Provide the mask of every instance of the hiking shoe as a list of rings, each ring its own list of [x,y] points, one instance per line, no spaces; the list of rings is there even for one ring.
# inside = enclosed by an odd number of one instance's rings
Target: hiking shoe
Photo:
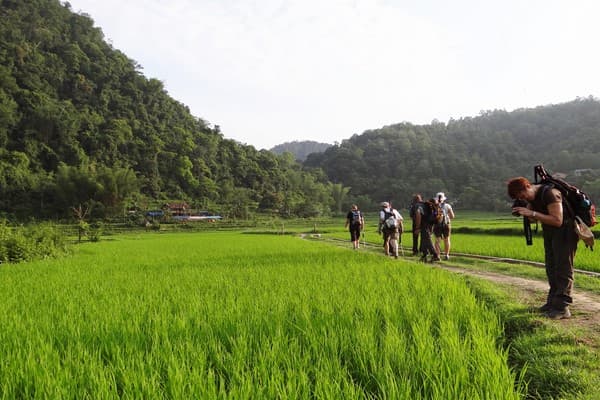
[[[431,262],[436,262],[441,261],[440,257],[432,257]]]
[[[538,308],[538,311],[542,313],[546,313],[553,309],[549,303],[546,303]]]
[[[449,260],[450,259],[449,254],[445,254],[444,257],[445,260]]]
[[[565,308],[561,310],[555,309],[550,310],[546,315],[548,318],[556,320],[561,319],[567,319],[571,317],[571,315],[570,311],[568,307]]]

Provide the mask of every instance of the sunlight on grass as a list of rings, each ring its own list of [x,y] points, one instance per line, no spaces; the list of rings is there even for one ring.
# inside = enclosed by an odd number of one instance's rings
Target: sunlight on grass
[[[229,398],[360,398],[381,397],[414,399],[447,398],[520,398],[514,388],[516,378],[507,365],[507,354],[496,342],[502,331],[496,316],[479,303],[461,280],[440,270],[424,269],[417,265],[382,262],[381,257],[353,252],[291,237],[220,233],[133,236],[79,247],[76,257],[10,266],[0,269],[1,310],[0,357],[3,361],[0,376],[2,397],[63,397]]]

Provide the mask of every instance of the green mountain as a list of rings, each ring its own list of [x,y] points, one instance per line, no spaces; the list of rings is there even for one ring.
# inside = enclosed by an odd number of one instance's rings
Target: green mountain
[[[286,152],[292,153],[296,159],[300,161],[304,161],[309,154],[314,153],[319,153],[324,151],[333,145],[326,143],[322,143],[314,141],[295,141],[291,142],[288,142],[277,145],[269,150],[277,154],[282,154]]]
[[[418,126],[407,123],[393,125],[355,135],[322,153],[309,155],[304,166],[322,168],[332,182],[340,182],[351,188],[349,196],[359,202],[363,208],[367,205],[374,206],[376,202],[391,199],[400,207],[409,203],[412,194],[418,192],[429,198],[439,191],[444,191],[456,208],[491,210],[508,210],[505,182],[513,176],[524,176],[533,181],[533,166],[542,162],[548,171],[565,174],[567,180],[589,193],[593,199],[600,199],[600,102],[592,96],[561,104],[544,106],[507,112],[498,110],[485,112],[476,117]]]
[[[192,115],[187,107],[169,96],[160,80],[143,77],[138,64],[106,42],[102,32],[89,16],[75,14],[68,3],[61,4],[60,0],[1,0],[0,5],[0,215],[23,217],[66,217],[78,204],[93,204],[97,216],[121,215],[131,207],[148,208],[170,199],[184,200],[199,208],[209,208],[229,216],[247,216],[255,211],[270,212],[286,215],[317,215],[330,212],[331,185],[320,171],[305,172],[290,156],[281,156],[225,139],[217,127]]]
[[[153,208],[169,200],[186,201],[195,208],[210,209],[229,217],[247,217],[258,211],[287,216],[316,216],[341,211],[355,201],[365,210],[383,200],[392,200],[398,207],[408,203],[412,194],[419,191],[427,197],[444,190],[456,209],[509,210],[503,182],[514,175],[532,177],[533,165],[543,163],[550,172],[560,172],[595,198],[600,198],[600,102],[593,97],[579,98],[571,102],[509,112],[499,110],[484,112],[475,117],[421,125],[402,123],[367,131],[324,149],[310,149],[306,142],[288,144],[282,156],[225,139],[217,126],[192,115],[187,107],[168,95],[161,81],[144,77],[138,64],[104,40],[104,35],[89,16],[73,13],[69,4],[54,0],[1,0],[0,5],[0,216],[57,218],[71,216],[72,208],[91,203],[96,217],[123,215],[126,210]],[[309,153],[302,165],[294,160],[302,158],[301,151]]]

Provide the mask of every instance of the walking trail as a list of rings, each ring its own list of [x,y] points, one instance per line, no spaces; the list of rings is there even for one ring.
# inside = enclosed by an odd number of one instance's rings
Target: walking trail
[[[540,298],[544,299],[548,290],[548,286],[547,282],[543,281],[512,276],[486,271],[478,271],[455,267],[449,265],[437,264],[441,267],[453,272],[479,277],[500,284],[509,285],[517,289],[521,295],[519,300],[524,303],[535,307],[541,305],[533,302]],[[560,320],[563,322],[591,329],[595,331],[600,331],[600,296],[577,289],[576,284],[573,293],[573,305],[570,307],[573,315],[569,320]]]

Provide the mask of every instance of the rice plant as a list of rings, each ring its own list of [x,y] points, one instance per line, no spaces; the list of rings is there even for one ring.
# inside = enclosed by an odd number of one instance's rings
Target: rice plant
[[[372,254],[356,252],[285,236],[244,235],[230,232],[133,236],[79,246],[74,257],[2,266],[0,275],[0,398],[142,398],[146,399],[231,398],[279,398],[509,399],[523,397],[524,384],[507,365],[507,354],[500,343],[502,332],[497,316],[479,302],[460,279],[445,272],[415,264],[392,262]]]

